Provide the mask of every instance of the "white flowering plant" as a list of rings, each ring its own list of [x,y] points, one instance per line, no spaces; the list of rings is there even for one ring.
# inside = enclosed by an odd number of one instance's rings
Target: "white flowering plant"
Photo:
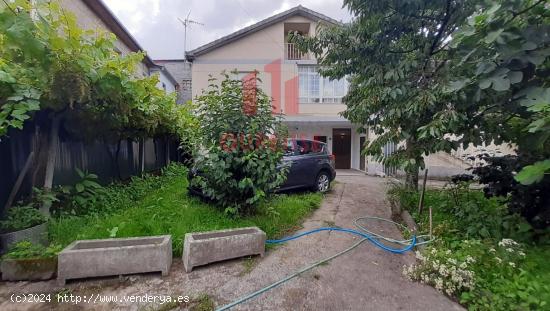
[[[424,205],[431,208],[433,224],[431,232],[437,239],[417,254],[418,260],[414,265],[404,266],[403,271],[408,278],[434,287],[471,310],[550,310],[550,266],[547,261],[550,256],[550,245],[544,234],[535,232],[524,219],[517,215],[511,214],[505,205],[504,198],[486,198],[480,190],[471,189],[466,183],[440,189],[426,189]],[[418,214],[419,193],[407,191],[398,185],[390,188],[388,193],[389,201],[393,200],[411,213],[418,226],[417,235],[430,233],[430,220],[427,213]]]
[[[449,249],[430,246],[424,252],[416,251],[417,263],[404,267],[403,273],[410,279],[418,281],[424,284],[434,286],[437,290],[446,294],[452,297],[465,291],[473,290],[475,283],[475,272],[471,269],[471,265],[475,263],[476,259],[471,256],[458,256]]]
[[[403,273],[408,279],[432,286],[439,291],[475,310],[506,310],[513,306],[524,305],[527,311],[533,306],[542,306],[546,304],[533,294],[537,289],[524,285],[529,283],[524,278],[522,264],[526,255],[520,243],[510,239],[503,239],[497,243],[491,241],[473,240],[465,240],[458,244],[453,245],[440,241],[428,247],[422,252],[416,251],[417,263],[403,267]]]

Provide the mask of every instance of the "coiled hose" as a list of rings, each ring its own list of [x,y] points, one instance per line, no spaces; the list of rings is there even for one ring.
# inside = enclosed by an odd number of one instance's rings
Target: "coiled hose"
[[[422,239],[429,237],[428,239],[417,243],[417,238],[414,234],[411,239],[401,240],[392,239],[370,231],[366,229],[364,225],[359,224],[360,221],[371,220],[377,220],[392,223],[406,229],[404,226],[388,219],[371,216],[356,218],[353,223],[359,230],[335,227],[324,227],[304,232],[296,235],[281,239],[271,240],[267,240],[265,244],[276,244],[290,241],[315,233],[325,231],[332,231],[348,233],[359,236],[363,238],[348,248],[334,255],[319,261],[311,265],[307,266],[288,276],[261,289],[238,299],[231,303],[218,308],[217,311],[229,310],[231,308],[255,297],[271,289],[276,287],[297,276],[315,267],[331,260],[352,250],[364,242],[368,240],[376,246],[391,253],[400,254],[412,250],[415,245],[427,244],[434,239],[426,235],[417,236]],[[392,248],[382,243],[381,240],[402,245],[407,245],[403,248]]]

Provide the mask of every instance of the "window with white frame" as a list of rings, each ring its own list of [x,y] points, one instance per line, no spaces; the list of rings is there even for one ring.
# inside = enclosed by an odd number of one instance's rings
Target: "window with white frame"
[[[328,78],[321,77],[318,72],[318,67],[316,66],[306,65],[308,66],[298,66],[299,80],[299,103],[342,103],[342,98],[346,95],[348,88],[348,81],[344,78],[337,80],[331,80]]]

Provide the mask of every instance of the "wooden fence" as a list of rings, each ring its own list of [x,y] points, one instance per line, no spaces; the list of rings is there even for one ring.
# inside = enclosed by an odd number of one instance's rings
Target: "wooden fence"
[[[126,179],[134,175],[157,170],[165,166],[171,161],[181,161],[177,142],[164,138],[152,138],[135,141],[126,140],[121,142],[119,148],[117,143],[109,144],[98,141],[87,143],[73,140],[60,133],[57,148],[54,170],[53,185],[65,185],[74,184],[79,178],[75,168],[98,175],[100,183],[106,184],[115,179]],[[7,136],[0,141],[0,212],[2,212],[17,179],[24,167],[30,154],[37,145],[34,124],[25,124],[25,128],[21,130],[10,130]],[[32,190],[32,178],[28,172],[22,180],[21,186],[14,202],[23,197],[30,194]],[[118,167],[114,160],[118,148]]]

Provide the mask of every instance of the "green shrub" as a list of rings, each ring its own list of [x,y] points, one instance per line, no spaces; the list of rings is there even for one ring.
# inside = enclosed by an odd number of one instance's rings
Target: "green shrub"
[[[58,199],[56,204],[51,208],[51,212],[56,216],[63,214],[82,215],[90,212],[98,201],[103,193],[103,187],[97,182],[98,176],[89,172],[85,172],[77,168],[76,171],[80,179],[73,185],[66,185],[57,187],[55,190]]]
[[[18,231],[32,227],[46,222],[47,218],[35,208],[30,205],[25,206],[19,206],[13,207],[8,210],[6,219],[0,222],[0,230],[2,233]]]
[[[62,250],[61,246],[56,244],[52,244],[47,247],[38,244],[34,244],[29,241],[22,241],[17,243],[12,247],[9,250],[2,258],[5,259],[19,259],[42,258],[48,258],[55,257]]]
[[[432,206],[434,218],[434,225],[441,227],[450,227],[461,230],[451,233],[452,236],[458,235],[465,239],[481,239],[492,238],[498,240],[505,238],[511,238],[518,241],[525,242],[531,241],[533,231],[530,225],[517,214],[510,214],[503,199],[498,197],[486,198],[482,191],[470,189],[468,183],[463,183],[456,185],[452,185],[444,189],[430,189],[426,191],[424,203],[425,209]],[[390,200],[399,201],[403,208],[410,211],[421,224],[428,224],[428,213],[424,212],[420,217],[417,213],[419,196],[417,192],[406,189],[400,186],[395,186],[389,192]],[[440,233],[448,232],[444,230]]]
[[[463,184],[439,190],[427,189],[425,197],[425,206],[432,208],[435,241],[421,253],[417,253],[417,263],[404,267],[404,274],[411,279],[433,286],[440,291],[458,300],[470,310],[541,310],[547,308],[547,303],[550,299],[550,270],[546,264],[550,249],[545,243],[533,244],[531,228],[524,219],[516,215],[510,215],[504,201],[500,198],[486,198],[481,191],[469,189],[468,185]],[[428,232],[428,212],[418,216],[417,210],[419,194],[398,186],[390,188],[389,199],[411,211],[423,234]]]
[[[527,255],[523,247],[512,239],[504,239],[495,244],[488,241],[472,240],[464,240],[454,246],[447,248],[441,243],[428,247],[423,253],[417,252],[418,263],[404,267],[404,274],[411,279],[433,286],[438,290],[452,297],[456,296],[462,304],[467,305],[469,310],[510,310],[511,308],[519,310],[535,310],[542,309],[546,303],[541,293],[547,292],[550,288],[543,280],[534,278],[528,271],[524,269]]]
[[[273,116],[270,98],[260,89],[256,87],[256,79],[255,75],[245,82],[231,79],[226,75],[220,86],[213,84],[197,99],[197,113],[200,124],[200,143],[195,151],[195,166],[200,174],[191,182],[202,189],[204,194],[230,214],[252,214],[260,201],[285,181],[286,169],[278,169],[286,139],[280,118]]]
[[[546,228],[550,228],[550,192],[546,190],[550,188],[550,174],[543,175],[542,179],[538,182],[527,185],[521,184],[516,180],[518,172],[524,167],[529,164],[537,161],[537,156],[525,152],[518,155],[509,155],[498,157],[480,156],[487,164],[483,166],[476,167],[472,172],[479,176],[479,182],[484,185],[484,192],[487,197],[493,197],[495,196],[506,197],[507,206],[511,212],[520,214],[536,228],[538,232],[542,232]],[[538,155],[538,161],[545,157],[542,155]]]

